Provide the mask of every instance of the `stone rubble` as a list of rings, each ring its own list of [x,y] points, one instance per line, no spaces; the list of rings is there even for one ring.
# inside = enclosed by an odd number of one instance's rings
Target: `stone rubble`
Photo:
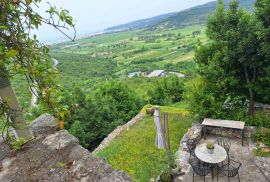
[[[66,130],[56,131],[56,124],[52,116],[45,114],[36,119],[31,126],[35,138],[23,145],[19,151],[15,152],[5,143],[0,144],[0,182],[30,182],[34,181],[51,182],[131,182],[133,181],[127,174],[122,171],[115,170],[103,159],[95,157],[87,150],[78,144],[78,140],[73,136],[69,134]]]

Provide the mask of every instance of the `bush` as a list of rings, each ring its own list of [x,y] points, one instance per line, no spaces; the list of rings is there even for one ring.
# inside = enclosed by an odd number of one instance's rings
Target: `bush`
[[[160,178],[161,182],[172,182],[173,178],[173,175],[171,173],[164,171],[166,172],[162,172],[162,175],[161,173]]]
[[[175,76],[169,76],[171,77],[162,78],[157,80],[155,84],[153,89],[148,91],[148,95],[150,96],[150,103],[152,104],[161,105],[165,105],[173,103],[179,102],[182,100],[183,90],[184,90],[183,83],[180,78],[179,78]]]
[[[190,108],[193,112],[198,114],[200,118],[211,117],[216,118],[221,117],[222,113],[222,109],[223,103],[216,98],[213,92],[209,91],[207,82],[201,77],[196,77],[198,78],[193,79],[186,83],[185,88],[184,97],[188,102],[190,104]]]
[[[252,135],[252,139],[257,142],[261,142],[268,146],[269,148],[270,146],[270,129],[264,128],[260,128],[256,133]]]
[[[87,142],[90,137],[88,137],[83,126],[82,126],[80,121],[75,121],[71,126],[69,130],[70,134],[74,135],[77,139],[78,138],[81,144],[82,145],[87,148],[90,145]]]
[[[128,88],[126,84],[116,81],[102,83],[96,88],[94,92],[90,94],[86,97],[82,91],[78,88],[69,93],[67,92],[65,93],[65,97],[63,100],[64,104],[68,105],[70,110],[71,114],[70,118],[67,118],[66,127],[69,131],[79,139],[82,145],[90,150],[92,150],[96,148],[104,138],[118,126],[124,124],[137,114],[142,106],[142,104],[138,98],[135,92]]]
[[[233,120],[238,120],[247,121],[252,119],[247,116],[247,99],[243,96],[227,95],[216,89],[211,87],[211,85],[202,77],[197,77],[185,83],[185,88],[184,97],[190,105],[190,109],[195,113],[199,115],[198,119],[202,119],[207,117],[214,118]],[[246,122],[249,123],[251,122]]]
[[[248,117],[246,120],[247,124],[253,126],[261,127],[270,128],[270,118],[263,112],[256,112],[254,116],[252,117]]]

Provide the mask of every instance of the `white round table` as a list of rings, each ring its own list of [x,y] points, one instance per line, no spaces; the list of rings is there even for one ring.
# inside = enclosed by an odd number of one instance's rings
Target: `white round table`
[[[195,148],[195,155],[202,161],[207,163],[216,164],[222,162],[226,159],[227,155],[227,153],[225,149],[219,145],[218,144],[214,144],[214,150],[213,154],[208,153],[206,145],[208,144],[204,143],[199,145]]]

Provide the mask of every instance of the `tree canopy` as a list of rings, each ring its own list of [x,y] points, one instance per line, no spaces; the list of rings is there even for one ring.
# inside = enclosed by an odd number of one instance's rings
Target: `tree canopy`
[[[49,54],[49,49],[43,44],[39,42],[36,35],[31,32],[38,29],[44,24],[50,25],[64,34],[73,40],[76,34],[72,17],[70,16],[68,11],[64,9],[58,9],[48,3],[48,10],[46,10],[45,15],[41,16],[36,10],[39,9],[39,5],[43,0],[2,0],[0,3],[0,63],[1,79],[7,81],[15,75],[19,74],[24,75],[28,82],[29,88],[37,90],[37,95],[48,107],[54,114],[57,118],[63,118],[66,112],[66,109],[58,106],[59,94],[59,87],[57,82],[58,72],[52,65],[52,61]],[[4,113],[8,114],[7,103],[3,97],[0,101],[1,107]],[[74,36],[70,36],[64,32],[70,28],[74,30]]]
[[[231,1],[228,9],[226,11],[222,0],[219,0],[214,15],[210,16],[207,25],[206,33],[211,42],[205,45],[200,44],[195,57],[196,62],[199,66],[198,73],[206,80],[208,92],[211,92],[216,99],[224,103],[229,96],[245,96],[249,101],[249,114],[253,116],[253,106],[255,101],[269,102],[270,100],[262,94],[269,89],[270,82],[266,78],[270,71],[265,68],[269,67],[269,59],[266,58],[267,54],[263,52],[266,44],[269,45],[269,43],[263,43],[259,32],[263,31],[261,25],[263,20],[259,19],[259,15],[255,16],[258,10],[254,14],[248,12],[244,9],[239,7],[239,2],[236,0]]]

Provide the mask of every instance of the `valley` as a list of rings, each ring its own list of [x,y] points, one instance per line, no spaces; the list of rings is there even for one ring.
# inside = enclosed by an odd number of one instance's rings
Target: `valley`
[[[193,59],[195,49],[198,41],[205,43],[207,40],[205,34],[205,26],[201,25],[195,25],[182,28],[178,28],[169,30],[167,29],[162,31],[138,30],[108,34],[98,36],[89,38],[80,39],[74,42],[69,42],[51,46],[51,55],[60,61],[58,68],[61,74],[63,84],[67,87],[73,83],[84,87],[86,90],[89,89],[88,84],[96,80],[119,79],[128,79],[128,74],[135,72],[144,72],[147,74],[154,70],[161,70],[177,72],[189,75],[194,71],[195,65]]]

